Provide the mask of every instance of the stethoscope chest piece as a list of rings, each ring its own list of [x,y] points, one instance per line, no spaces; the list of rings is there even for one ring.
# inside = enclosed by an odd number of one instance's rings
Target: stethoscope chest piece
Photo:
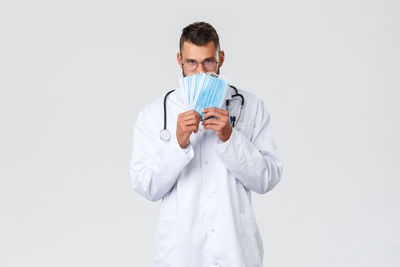
[[[164,129],[160,131],[160,139],[166,142],[168,142],[170,140],[171,136],[170,132],[166,129]]]

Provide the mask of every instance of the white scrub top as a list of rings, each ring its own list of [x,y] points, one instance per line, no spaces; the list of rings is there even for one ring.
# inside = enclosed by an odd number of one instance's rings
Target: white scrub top
[[[245,90],[238,90],[244,97],[245,102],[240,119],[233,129],[229,140],[222,142],[217,136],[214,130],[204,128],[200,122],[198,133],[191,133],[188,147],[183,149],[179,146],[176,136],[176,127],[178,114],[187,111],[183,103],[183,91],[179,87],[167,97],[167,128],[172,135],[169,143],[160,139],[160,132],[163,128],[163,96],[146,106],[138,115],[133,132],[133,146],[129,172],[134,190],[151,201],[162,200],[154,244],[154,267],[263,267],[263,244],[252,206],[252,192],[264,194],[272,189],[280,180],[283,166],[277,155],[276,149],[271,133],[270,116],[261,99]],[[240,104],[239,97],[234,97],[229,105],[230,115],[238,115]],[[235,90],[229,88],[232,94],[228,93],[226,99],[230,99]],[[226,103],[221,108],[226,109]]]

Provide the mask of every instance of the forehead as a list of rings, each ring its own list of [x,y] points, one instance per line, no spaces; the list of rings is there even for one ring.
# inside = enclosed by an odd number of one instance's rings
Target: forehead
[[[182,50],[182,55],[183,59],[188,59],[186,58],[195,59],[203,59],[212,57],[216,57],[217,53],[217,50],[213,41],[211,41],[204,45],[200,46],[198,46],[190,42],[186,41],[183,43]]]

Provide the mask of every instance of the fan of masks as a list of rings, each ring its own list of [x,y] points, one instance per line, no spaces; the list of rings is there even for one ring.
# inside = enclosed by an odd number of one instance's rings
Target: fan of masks
[[[183,88],[185,99],[185,104],[191,109],[193,109],[200,114],[202,122],[204,114],[200,112],[204,108],[214,107],[221,108],[229,85],[228,81],[213,73],[210,74],[206,73],[200,73],[191,75],[181,78],[179,81],[181,88]],[[214,116],[209,118],[215,118]]]

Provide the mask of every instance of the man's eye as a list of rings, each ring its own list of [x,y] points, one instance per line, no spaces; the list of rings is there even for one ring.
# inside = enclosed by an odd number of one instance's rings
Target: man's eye
[[[187,60],[186,62],[192,65],[197,63],[196,62],[195,60],[194,60]]]
[[[208,63],[213,63],[216,61],[214,59],[210,58],[211,59],[206,59],[205,62]]]

